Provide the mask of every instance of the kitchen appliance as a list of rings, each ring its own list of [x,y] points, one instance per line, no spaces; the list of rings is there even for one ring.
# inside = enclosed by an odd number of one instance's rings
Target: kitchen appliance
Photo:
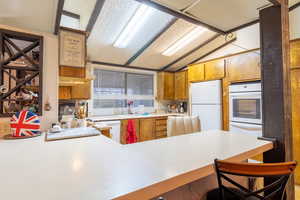
[[[261,82],[254,82],[250,83],[235,84],[229,86],[229,97],[230,101],[229,105],[230,115],[230,130],[239,133],[245,133],[260,136],[262,135],[262,109],[261,86]]]
[[[222,96],[222,89],[220,80],[211,81],[194,83],[192,83],[190,91],[191,97],[191,114],[194,116],[199,116],[201,125],[201,130],[210,130],[215,129],[222,130],[222,102],[221,104]]]

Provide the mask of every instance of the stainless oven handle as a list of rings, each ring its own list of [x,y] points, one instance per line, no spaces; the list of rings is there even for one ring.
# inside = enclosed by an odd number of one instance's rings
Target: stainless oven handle
[[[254,127],[244,126],[233,124],[231,124],[231,126],[242,129],[252,131],[258,131],[262,130],[262,127]]]

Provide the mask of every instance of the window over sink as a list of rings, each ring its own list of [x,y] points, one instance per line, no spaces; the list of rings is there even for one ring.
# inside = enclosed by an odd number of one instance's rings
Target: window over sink
[[[128,72],[112,71],[100,69],[94,69],[94,73],[95,77],[93,88],[93,92],[92,115],[105,115],[128,114],[128,104],[131,100],[133,103],[133,112],[150,112],[154,111],[154,75],[150,74],[141,74]]]

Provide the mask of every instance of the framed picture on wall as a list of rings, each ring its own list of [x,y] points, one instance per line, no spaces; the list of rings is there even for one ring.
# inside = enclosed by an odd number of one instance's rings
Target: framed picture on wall
[[[86,61],[86,32],[63,27],[60,28],[59,37],[59,62],[60,66],[73,67],[85,67]]]

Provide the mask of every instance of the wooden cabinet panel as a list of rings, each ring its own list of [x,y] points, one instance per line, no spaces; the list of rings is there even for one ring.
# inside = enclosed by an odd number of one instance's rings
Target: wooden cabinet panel
[[[291,64],[291,68],[299,68],[300,66],[300,40],[295,40],[297,41],[292,41],[290,44],[290,56]]]
[[[63,100],[67,100],[72,98],[71,97],[72,93],[71,95],[72,88],[69,86],[60,86],[59,89],[59,99]]]
[[[126,144],[127,129],[128,121],[129,120],[122,120],[121,123],[121,144]],[[134,121],[136,132],[137,138],[139,143],[140,140],[141,142],[140,137],[140,121],[141,120],[137,119],[132,120]]]
[[[295,69],[291,71],[291,86],[292,92],[291,90],[292,100],[292,122],[293,142],[293,146],[294,160],[296,160],[299,164],[300,160],[300,69]],[[296,168],[295,174],[295,178],[296,184],[300,184],[300,168]]]
[[[229,131],[229,86],[230,84],[227,78],[224,78],[222,81],[222,112],[223,126],[223,130],[228,131]]]
[[[155,138],[157,139],[167,137],[167,119],[169,118],[165,117],[163,118],[156,118],[155,123]]]
[[[158,100],[174,100],[174,73],[168,72],[160,72],[159,74],[158,72],[157,90],[157,94]]]
[[[86,99],[86,100],[91,98],[91,85],[90,80],[88,83],[82,84],[75,86],[72,87],[72,99]]]
[[[190,65],[188,68],[188,81],[191,82],[197,82],[204,81],[205,79],[204,73],[205,74],[204,68],[204,64],[196,64],[194,65]]]
[[[176,72],[175,75],[175,100],[184,100],[188,99],[188,88],[187,75],[187,71],[183,71],[181,72]]]
[[[60,66],[59,69],[59,76],[69,77],[78,78],[85,78],[85,70],[87,69],[83,68],[75,67],[70,67]]]
[[[257,51],[255,52],[251,52],[230,57],[226,59],[226,66],[228,69],[228,73],[229,79],[232,83],[233,82],[256,80],[260,80],[261,76],[260,59],[260,55]]]
[[[225,77],[225,60],[223,59],[219,59],[221,60],[216,60],[205,63],[205,80],[216,80],[221,79]]]
[[[149,118],[145,119],[140,119],[140,141],[144,141],[151,140],[155,139],[155,119],[153,118]]]

